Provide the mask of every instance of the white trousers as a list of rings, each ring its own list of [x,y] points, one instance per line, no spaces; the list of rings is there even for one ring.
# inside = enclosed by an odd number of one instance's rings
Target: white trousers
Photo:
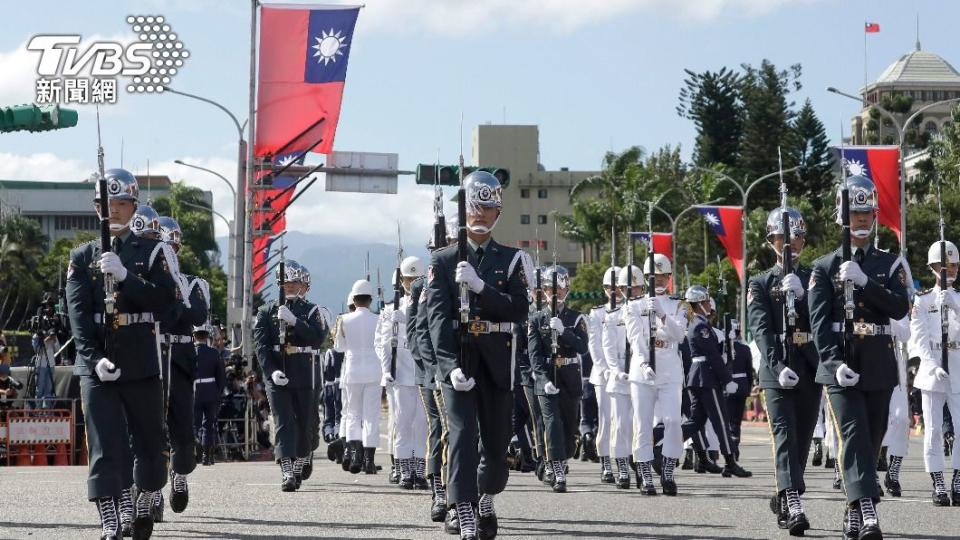
[[[813,438],[818,439],[823,439],[827,434],[826,428],[827,424],[827,414],[825,402],[826,396],[821,394],[821,399],[818,417],[813,434]]]
[[[611,418],[611,404],[610,395],[605,389],[605,383],[594,387],[596,392],[598,408],[598,424],[596,436],[596,443],[598,456],[610,456],[610,446],[611,432],[610,428]]]
[[[397,458],[425,457],[427,430],[427,421],[422,399],[418,387],[394,385],[387,387],[387,395],[393,404],[393,419],[391,423],[394,429],[393,444],[393,455]]]
[[[397,410],[395,393],[391,391],[391,387],[385,387],[385,394],[387,402],[387,416],[388,414],[386,425],[388,431],[387,438],[387,446],[386,451],[392,456],[396,457],[395,449],[396,437],[396,420]]]
[[[633,422],[633,410],[630,394],[609,393],[611,405],[611,422],[610,443],[611,457],[616,458],[628,458],[631,454]]]
[[[342,398],[343,404],[341,424],[345,426],[345,436],[348,441],[355,441],[360,440],[365,448],[375,448],[379,446],[379,426],[381,386],[377,383],[366,383],[362,384],[342,384]]]
[[[664,457],[679,458],[682,453],[681,409],[682,389],[680,383],[658,385],[631,383],[631,395],[633,418],[633,455],[636,462],[647,462],[653,460],[653,429],[658,419],[664,423],[664,435],[662,443],[662,453]]]
[[[922,389],[922,407],[924,423],[924,464],[927,472],[942,472],[945,467],[945,463],[943,451],[943,407],[946,402],[953,419],[954,432],[958,427],[958,418],[960,418],[960,394],[956,393],[930,392]],[[952,452],[951,460],[953,469],[960,469],[960,437],[955,437]]]
[[[898,384],[893,390],[890,402],[887,429],[881,446],[887,446],[889,456],[899,456],[903,457],[907,455],[909,443],[910,417],[907,393],[902,386]]]

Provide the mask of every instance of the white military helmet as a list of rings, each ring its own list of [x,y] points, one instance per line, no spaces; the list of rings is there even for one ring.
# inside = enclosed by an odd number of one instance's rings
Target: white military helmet
[[[609,286],[611,283],[611,281],[618,282],[618,278],[621,267],[615,266],[611,266],[605,270],[603,275],[602,286]],[[611,276],[614,278],[611,280]]]
[[[631,266],[626,266],[620,269],[617,282],[618,286],[627,288],[628,284],[628,268],[631,274],[631,279],[632,283],[629,286],[634,287],[638,287],[643,285],[643,274],[640,268],[635,265],[629,265]]]
[[[654,275],[672,274],[672,266],[669,258],[665,254],[659,253],[654,253]],[[644,275],[649,275],[650,263],[650,259],[648,256],[643,265],[643,269]]]
[[[425,275],[425,268],[421,259],[415,256],[409,256],[402,260],[400,267],[401,275],[404,277],[419,277]]]
[[[928,249],[927,262],[928,266],[937,263],[942,263],[941,256],[941,241],[936,241]],[[946,247],[946,252],[948,263],[960,263],[960,251],[959,253],[957,247],[953,242],[945,241]]]
[[[356,280],[351,289],[350,296],[351,300],[357,296],[361,296],[364,295],[373,297],[375,290],[373,285],[366,279]]]
[[[697,303],[710,300],[710,295],[706,288],[699,285],[693,285],[686,290],[684,297],[688,303]]]

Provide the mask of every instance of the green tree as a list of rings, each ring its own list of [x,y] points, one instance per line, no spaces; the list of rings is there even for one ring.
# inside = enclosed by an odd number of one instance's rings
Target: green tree
[[[48,241],[47,237],[43,234],[38,221],[18,214],[10,214],[0,221],[0,295],[0,329],[20,328],[33,313],[41,300],[44,289],[43,280],[36,270],[43,257]]]
[[[823,194],[831,191],[834,182],[833,171],[834,162],[825,128],[814,112],[811,102],[808,98],[792,123],[784,156],[785,161],[801,167],[795,174],[799,185],[790,185],[791,194],[810,201],[814,209],[820,210],[824,202]],[[787,183],[792,184],[789,178]]]
[[[679,116],[693,121],[697,130],[697,135],[693,155],[694,163],[705,167],[719,162],[732,168],[737,167],[740,154],[744,112],[740,96],[740,76],[735,72],[724,67],[718,72],[705,71],[699,74],[685,68],[687,76],[679,95],[679,103],[676,109]]]

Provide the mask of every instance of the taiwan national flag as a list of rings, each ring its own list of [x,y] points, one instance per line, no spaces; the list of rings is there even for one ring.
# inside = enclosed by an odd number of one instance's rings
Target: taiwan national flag
[[[899,146],[846,146],[841,148],[833,147],[835,162],[841,164],[846,167],[846,175],[862,175],[872,180],[876,187],[878,195],[878,222],[892,230],[900,240],[901,235],[900,218],[901,211],[900,202],[900,193]]]
[[[256,122],[255,155],[260,156],[277,154],[282,148],[283,153],[311,151],[328,154],[332,151],[340,110],[350,50],[353,46],[354,29],[360,7],[323,6],[263,5],[261,9]]]
[[[672,262],[672,234],[668,233],[654,232],[654,248],[655,252],[667,256]],[[630,232],[629,235],[633,239],[639,240],[649,247],[649,232]]]
[[[254,241],[254,256],[252,260],[254,282],[261,278],[269,266],[259,266],[264,259],[269,256],[270,244],[269,237],[285,230],[286,223],[285,212],[290,200],[296,191],[296,187],[289,189],[298,179],[295,175],[283,174],[273,177],[271,189],[259,189],[253,192],[254,211],[252,216]],[[302,164],[303,156],[298,157],[292,153],[278,158],[273,167],[277,171],[292,160],[296,160],[296,164]],[[267,282],[264,278],[254,290],[258,291]],[[261,179],[268,173],[262,172]]]
[[[742,224],[743,208],[739,206],[697,206],[698,210],[726,249],[727,255],[742,281],[744,275],[742,241],[743,236]]]
[[[865,22],[865,33],[876,33],[880,32],[880,27],[879,23],[871,22]]]

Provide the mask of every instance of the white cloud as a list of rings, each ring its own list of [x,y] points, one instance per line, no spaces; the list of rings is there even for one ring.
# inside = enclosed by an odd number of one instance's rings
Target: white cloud
[[[37,180],[50,181],[81,180],[90,176],[91,172],[88,163],[78,160],[66,160],[48,152],[20,155],[9,153],[0,153],[0,178],[14,180]]]
[[[579,0],[374,0],[367,3],[359,23],[377,29],[406,30],[410,28],[425,28],[441,34],[458,35],[475,35],[478,28],[490,31],[505,27],[533,26],[550,28],[561,32],[568,31],[628,14],[656,12],[676,15],[679,19],[706,22],[725,15],[757,17],[790,5],[806,4],[823,0],[605,0],[590,2]]]

